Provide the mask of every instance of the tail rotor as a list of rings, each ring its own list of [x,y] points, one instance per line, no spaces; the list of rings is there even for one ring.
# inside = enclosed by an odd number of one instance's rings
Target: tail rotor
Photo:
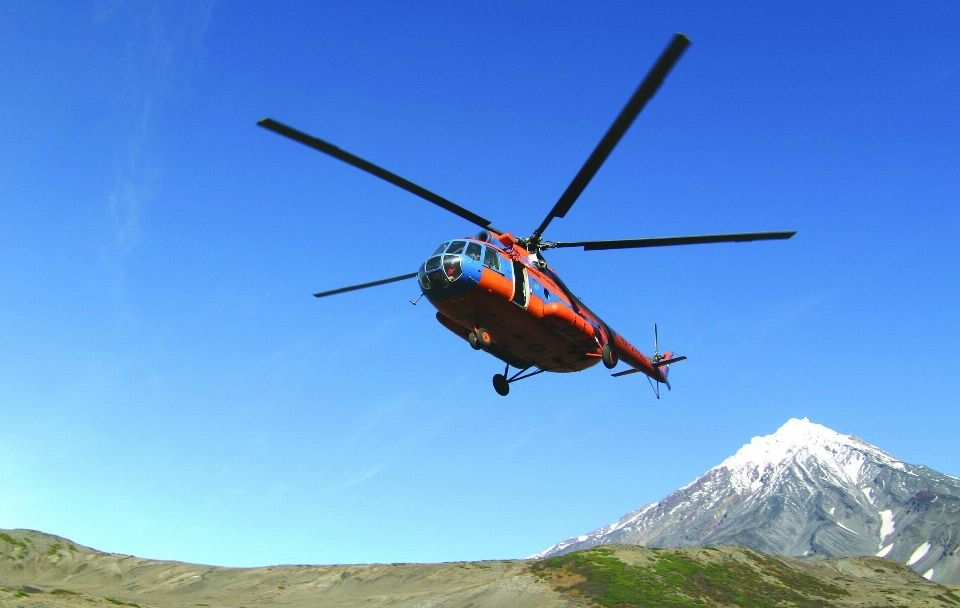
[[[653,361],[655,364],[661,360],[661,356],[659,355],[658,338],[658,332],[657,325],[655,322],[655,351]]]
[[[675,357],[673,352],[669,351],[663,355],[659,354],[658,331],[657,324],[655,324],[654,332],[655,336],[655,343],[654,354],[651,361],[654,368],[656,368],[660,370],[668,390],[672,390],[670,383],[667,380],[670,364],[680,361],[685,360],[686,356]],[[654,385],[654,381],[648,377],[648,381],[656,396],[659,400],[660,396],[659,388],[660,382],[658,381]]]

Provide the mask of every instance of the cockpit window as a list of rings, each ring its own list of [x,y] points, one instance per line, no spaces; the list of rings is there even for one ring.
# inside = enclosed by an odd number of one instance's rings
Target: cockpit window
[[[435,252],[431,255],[436,255],[441,253],[445,250],[449,243],[450,242],[446,242],[442,244],[434,251]]]
[[[444,255],[443,262],[444,271],[448,281],[454,281],[460,277],[462,272],[460,258],[455,255]]]
[[[429,281],[433,289],[442,289],[448,286],[449,283],[443,271],[441,270],[436,270],[429,273],[428,276]]]
[[[425,264],[425,271],[428,273],[441,267],[441,256],[438,255],[433,257],[429,258]]]
[[[461,258],[456,255],[438,255],[430,258],[422,265],[418,273],[418,278],[421,286],[424,290],[431,289],[437,290],[446,288],[462,275]]]
[[[466,245],[466,241],[452,241],[446,253],[451,254],[459,254],[463,252]]]
[[[466,248],[466,256],[471,259],[475,261],[479,261],[481,257],[482,252],[482,248],[480,244],[475,242],[469,242]]]
[[[484,258],[483,265],[496,271],[500,271],[500,259],[495,249],[489,246],[486,246],[484,254]]]

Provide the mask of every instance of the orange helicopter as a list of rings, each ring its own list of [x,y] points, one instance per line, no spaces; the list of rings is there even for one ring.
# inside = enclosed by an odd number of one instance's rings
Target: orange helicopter
[[[790,239],[796,232],[770,232],[574,242],[548,242],[541,237],[553,218],[564,217],[690,43],[685,35],[677,33],[556,204],[532,235],[523,239],[493,227],[490,221],[397,175],[319,139],[266,117],[258,125],[329,155],[391,183],[473,223],[482,229],[476,236],[450,240],[439,246],[417,272],[314,294],[319,298],[417,277],[422,293],[437,309],[436,320],[476,349],[485,351],[507,364],[503,374],[493,375],[493,386],[500,396],[508,395],[511,383],[545,372],[578,372],[601,362],[611,370],[622,360],[631,368],[612,375],[617,377],[639,372],[646,375],[658,399],[660,382],[670,387],[668,376],[671,364],[686,359],[671,352],[659,353],[656,325],[654,357],[647,357],[600,318],[572,293],[542,255],[549,248],[582,247],[585,251],[779,239]],[[511,366],[519,370],[511,375]]]

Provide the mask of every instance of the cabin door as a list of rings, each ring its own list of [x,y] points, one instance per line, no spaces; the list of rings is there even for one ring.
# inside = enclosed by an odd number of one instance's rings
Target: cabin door
[[[525,309],[528,304],[528,292],[527,270],[520,262],[514,261],[513,264],[515,288],[512,301],[520,307]]]

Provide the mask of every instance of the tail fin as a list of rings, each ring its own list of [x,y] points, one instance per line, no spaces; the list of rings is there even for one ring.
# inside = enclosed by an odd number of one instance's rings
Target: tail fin
[[[670,389],[670,385],[667,380],[671,364],[684,360],[688,357],[684,356],[675,357],[673,351],[667,351],[660,359],[653,363],[654,367],[658,368],[662,374],[666,385]]]
[[[657,366],[660,370],[662,374],[669,389],[670,389],[670,385],[668,379],[670,368],[671,359],[674,354],[672,351],[668,351],[662,355],[662,361],[663,363]]]

